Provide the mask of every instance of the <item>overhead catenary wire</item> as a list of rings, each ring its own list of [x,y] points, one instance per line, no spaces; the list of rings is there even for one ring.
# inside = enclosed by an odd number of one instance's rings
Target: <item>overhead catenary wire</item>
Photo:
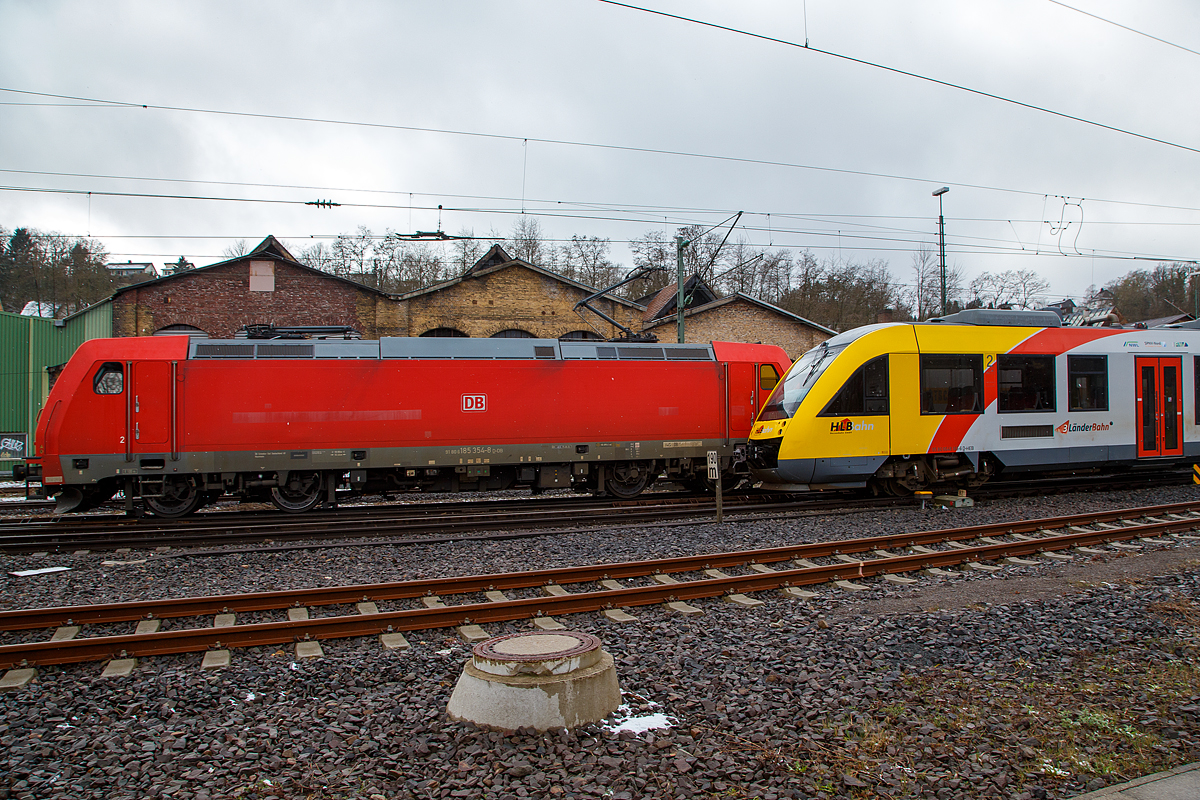
[[[805,170],[918,183],[945,183],[956,187],[1031,196],[1059,195],[1063,192],[1016,188],[974,183],[942,177],[919,176],[807,164],[768,159],[639,146],[438,128],[349,120],[152,104],[143,104],[47,93],[1,86],[0,92],[67,98],[89,102],[95,105],[80,107],[158,110],[334,125],[484,138],[518,142],[535,142],[565,146],[592,148],[783,168]],[[1088,196],[1090,202],[1120,203],[1147,207],[1196,211],[1200,208],[1102,198]],[[1200,149],[1175,144],[1171,145],[1200,153]],[[347,189],[345,191],[387,191]],[[314,187],[325,190],[329,187]]]
[[[776,242],[770,246],[776,249],[801,250],[810,249],[842,252],[845,248],[844,238],[854,240],[853,250],[867,252],[917,252],[928,243],[927,239],[880,236],[852,232],[844,229],[826,230],[775,227],[772,233],[809,237],[804,244],[787,244]],[[961,254],[990,255],[1022,254],[1027,255],[1060,257],[1074,255],[1069,253],[1030,251],[1021,247],[998,247],[1008,241],[986,237],[967,237],[958,235],[948,247],[949,252]],[[112,193],[33,187],[0,187],[0,191],[21,191],[84,195],[90,194],[191,200],[230,201],[242,203],[258,202],[276,204],[305,205],[306,201],[259,198],[231,198],[195,195],[162,195],[146,193]],[[1129,261],[1157,261],[1170,262],[1188,260],[1184,256],[1096,250],[1097,256],[1106,260]],[[568,219],[648,224],[658,226],[658,218],[635,219],[595,215],[559,213],[542,211],[537,215]],[[517,215],[523,213],[518,209],[496,209],[461,207],[452,207],[445,210],[467,213]],[[402,209],[410,206],[387,204],[348,204],[348,207]],[[823,246],[811,239],[835,236],[839,243]],[[925,231],[890,229],[896,232],[922,236]],[[745,230],[764,232],[764,227],[742,225]],[[693,225],[695,221],[677,220],[679,226]],[[433,211],[437,206],[427,206],[417,210]],[[163,254],[143,254],[138,255],[161,258]],[[331,239],[342,238],[343,234],[324,236]],[[472,237],[487,240],[498,238],[494,236]],[[863,242],[878,243],[885,246],[874,246]],[[227,240],[240,237],[214,237]],[[310,235],[298,238],[321,238]],[[713,226],[709,230],[720,226],[723,222]]]
[[[659,16],[774,43],[866,66],[983,97],[1121,134],[1179,149],[1200,154],[1200,148],[1190,146],[1059,111],[948,81],[935,78],[910,71],[822,49],[780,38],[658,10],[613,0],[597,0],[601,3]]]
[[[1179,44],[1122,24],[1115,21],[1057,0],[1047,0],[1052,4],[1056,5],[1134,34],[1183,51],[1195,55],[1200,55],[1200,51],[1194,50]]]

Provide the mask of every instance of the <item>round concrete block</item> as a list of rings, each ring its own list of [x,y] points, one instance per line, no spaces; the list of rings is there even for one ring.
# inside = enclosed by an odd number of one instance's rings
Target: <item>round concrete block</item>
[[[447,711],[451,718],[483,727],[509,731],[524,727],[540,731],[574,727],[603,719],[620,705],[620,693],[614,662],[611,655],[602,650],[600,640],[591,634],[569,631],[542,632],[536,631],[493,638],[474,646],[471,661],[467,662],[449,701]]]

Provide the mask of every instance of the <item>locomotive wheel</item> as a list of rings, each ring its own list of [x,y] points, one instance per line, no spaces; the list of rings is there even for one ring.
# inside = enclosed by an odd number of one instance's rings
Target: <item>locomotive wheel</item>
[[[298,513],[310,510],[321,502],[323,495],[323,480],[320,472],[291,472],[288,481],[283,487],[272,487],[271,492],[271,501],[278,508],[287,512]]]
[[[636,497],[650,484],[651,474],[649,463],[631,461],[609,466],[604,488],[615,497],[626,499]]]
[[[176,518],[185,516],[192,513],[205,504],[207,497],[191,480],[183,479],[168,480],[164,484],[162,497],[144,497],[145,503],[155,516],[163,518]]]

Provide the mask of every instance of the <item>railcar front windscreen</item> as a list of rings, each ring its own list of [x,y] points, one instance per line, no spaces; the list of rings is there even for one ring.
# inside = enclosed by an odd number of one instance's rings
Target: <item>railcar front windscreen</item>
[[[838,355],[847,345],[829,347],[823,343],[804,354],[790,369],[784,379],[771,394],[759,417],[759,421],[766,421],[791,418],[805,397],[823,373]]]

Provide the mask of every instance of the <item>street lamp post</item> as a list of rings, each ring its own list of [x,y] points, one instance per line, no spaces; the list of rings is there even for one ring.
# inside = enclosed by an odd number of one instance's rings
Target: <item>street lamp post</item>
[[[948,310],[947,295],[947,276],[945,250],[944,221],[942,210],[942,196],[949,191],[949,187],[942,187],[931,194],[939,199],[939,243],[940,265],[941,315],[946,316]]]

